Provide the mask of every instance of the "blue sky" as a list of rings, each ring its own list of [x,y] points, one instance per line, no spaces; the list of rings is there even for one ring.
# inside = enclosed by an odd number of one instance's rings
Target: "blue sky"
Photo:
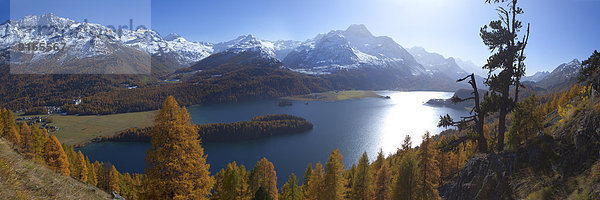
[[[481,0],[301,0],[294,1],[284,0],[221,0],[217,1],[197,0],[180,1],[136,0],[12,0],[13,4],[9,4],[9,0],[0,0],[0,21],[10,18],[19,18],[28,14],[38,14],[50,12],[80,21],[87,19],[91,22],[117,26],[129,24],[129,19],[133,19],[134,26],[143,25],[153,28],[163,35],[177,33],[193,41],[217,42],[230,40],[242,34],[252,34],[263,39],[275,40],[280,39],[304,40],[332,30],[345,29],[351,24],[365,24],[373,34],[390,36],[397,42],[405,47],[422,46],[428,50],[455,57],[471,60],[478,64],[483,64],[490,53],[479,38],[479,28],[497,18],[494,10],[497,5],[487,5]],[[527,51],[527,71],[529,75],[536,71],[553,69],[559,64],[576,58],[585,59],[596,49],[600,49],[600,0],[521,0],[521,6],[525,11],[522,20],[531,23],[531,36]]]

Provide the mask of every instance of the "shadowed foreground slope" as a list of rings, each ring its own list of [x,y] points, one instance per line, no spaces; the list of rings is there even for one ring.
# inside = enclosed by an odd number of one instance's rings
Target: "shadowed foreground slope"
[[[42,164],[36,163],[30,160],[25,159],[11,148],[12,145],[4,139],[0,139],[0,197],[3,199],[110,199],[111,195],[95,187],[86,184],[67,176],[63,176],[49,169]]]

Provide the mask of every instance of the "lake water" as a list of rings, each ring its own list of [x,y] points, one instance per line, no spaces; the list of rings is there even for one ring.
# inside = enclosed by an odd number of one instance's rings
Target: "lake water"
[[[278,186],[282,185],[292,172],[302,179],[307,164],[319,162],[325,163],[332,150],[339,148],[347,168],[356,163],[365,150],[372,162],[380,148],[386,155],[395,152],[400,146],[405,136],[410,135],[414,145],[419,145],[426,130],[435,135],[444,129],[436,127],[440,115],[450,114],[454,118],[467,115],[469,111],[440,107],[431,107],[423,104],[431,98],[449,98],[454,93],[444,92],[419,92],[378,91],[378,94],[391,97],[391,99],[373,98],[358,99],[330,102],[312,101],[305,105],[305,101],[293,101],[293,106],[278,107],[279,100],[270,100],[225,104],[200,105],[187,108],[196,124],[224,122],[248,121],[254,116],[270,114],[289,114],[303,117],[314,124],[314,129],[305,133],[278,136],[253,140],[232,142],[202,143],[212,174],[225,167],[229,163],[235,161],[246,166],[249,170],[259,160],[264,157],[273,162],[278,176]],[[113,163],[120,172],[144,173],[146,164],[144,158],[146,152],[150,147],[149,143],[106,142],[89,144],[80,150],[92,160],[96,160]]]

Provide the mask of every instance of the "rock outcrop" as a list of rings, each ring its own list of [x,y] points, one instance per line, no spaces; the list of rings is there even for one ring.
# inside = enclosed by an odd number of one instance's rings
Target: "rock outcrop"
[[[492,153],[471,158],[465,166],[456,176],[453,181],[438,188],[443,199],[488,199],[492,200],[519,199],[525,197],[517,196],[516,191],[530,191],[530,185],[517,183],[521,177],[515,175],[524,169],[528,169],[536,174],[544,174],[558,173],[561,180],[566,180],[570,177],[576,176],[589,169],[600,158],[600,111],[596,108],[592,108],[588,106],[577,111],[550,135],[542,134],[528,141],[516,151],[510,152],[505,151],[498,154]]]

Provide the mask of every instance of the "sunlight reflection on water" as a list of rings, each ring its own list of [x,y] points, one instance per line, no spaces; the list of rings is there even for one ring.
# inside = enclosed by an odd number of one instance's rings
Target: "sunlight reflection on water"
[[[386,110],[386,113],[382,114],[381,136],[379,138],[379,145],[385,154],[394,153],[400,146],[406,135],[410,135],[414,147],[421,143],[423,134],[428,131],[432,134],[437,134],[444,129],[435,127],[440,115],[445,114],[438,108],[422,105],[432,98],[449,98],[453,94],[444,92],[410,92],[410,95],[405,95],[408,93],[380,92],[381,95],[390,96],[390,105],[392,108]]]

